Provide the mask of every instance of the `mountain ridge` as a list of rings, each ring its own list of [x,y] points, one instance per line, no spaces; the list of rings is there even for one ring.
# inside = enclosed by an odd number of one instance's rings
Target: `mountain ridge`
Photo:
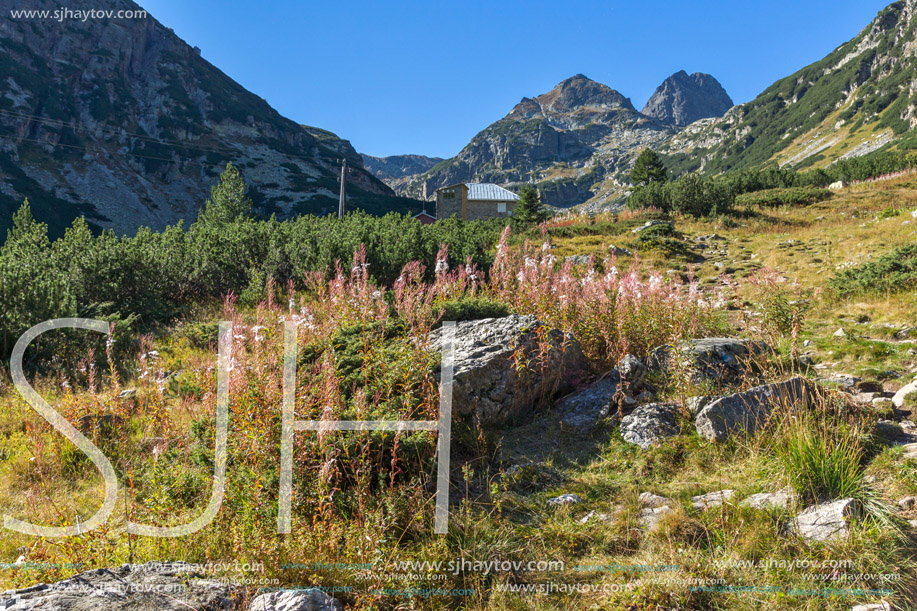
[[[243,172],[258,210],[265,214],[323,213],[335,209],[340,159],[346,158],[353,169],[350,178],[355,202],[394,198],[394,191],[362,168],[362,159],[348,142],[323,129],[297,125],[223,73],[148,13],[146,19],[44,20],[13,19],[7,11],[0,18],[0,71],[7,86],[0,100],[0,212],[7,222],[24,198],[29,198],[36,217],[48,223],[57,235],[77,216],[84,215],[96,227],[131,233],[143,224],[158,229],[182,219],[192,222],[222,167],[231,161]],[[129,0],[103,0],[96,9],[143,10]],[[53,0],[39,0],[33,8],[54,10]]]

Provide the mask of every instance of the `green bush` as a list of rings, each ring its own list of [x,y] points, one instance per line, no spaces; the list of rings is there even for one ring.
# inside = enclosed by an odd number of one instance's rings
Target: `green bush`
[[[691,173],[669,182],[653,182],[634,191],[626,203],[630,209],[654,208],[667,212],[677,212],[697,217],[714,216],[728,212],[732,209],[734,197],[730,188],[724,181],[717,179],[706,179],[697,173]]]
[[[827,287],[841,297],[848,297],[868,293],[892,293],[917,289],[917,244],[910,244],[898,248],[874,261],[840,271],[827,281]]]
[[[442,305],[440,310],[441,314],[440,321],[465,321],[504,317],[510,314],[510,308],[505,304],[487,297],[478,296],[446,301]]]
[[[740,194],[735,199],[736,205],[747,206],[777,207],[782,206],[798,206],[807,205],[830,198],[832,194],[830,190],[809,186],[804,187],[792,187],[769,189]]]
[[[360,211],[348,214],[345,218],[302,216],[286,221],[256,219],[246,215],[251,206],[244,194],[244,185],[234,169],[228,168],[196,221],[186,228],[182,222],[158,232],[142,227],[134,237],[117,236],[109,230],[95,236],[86,221],[78,217],[59,240],[50,241],[47,225],[34,220],[27,201],[14,216],[13,225],[0,251],[0,356],[7,356],[17,338],[32,325],[53,318],[84,316],[151,326],[190,311],[193,306],[219,300],[230,294],[238,295],[242,305],[251,305],[263,298],[269,278],[280,288],[290,283],[302,287],[309,272],[318,272],[330,277],[339,263],[347,273],[355,251],[365,245],[371,280],[381,284],[393,284],[407,263],[418,260],[425,266],[427,277],[432,277],[438,250],[448,243],[450,268],[469,261],[485,271],[492,262],[492,248],[506,224],[505,220],[464,221],[452,218],[424,226],[409,216],[392,213],[375,217]],[[51,336],[41,344],[50,350]]]

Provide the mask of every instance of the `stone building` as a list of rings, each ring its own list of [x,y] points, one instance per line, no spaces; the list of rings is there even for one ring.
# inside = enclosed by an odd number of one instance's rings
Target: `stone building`
[[[455,215],[464,220],[511,216],[519,196],[504,188],[492,183],[460,183],[444,187],[436,190],[436,215],[438,219],[444,219]]]

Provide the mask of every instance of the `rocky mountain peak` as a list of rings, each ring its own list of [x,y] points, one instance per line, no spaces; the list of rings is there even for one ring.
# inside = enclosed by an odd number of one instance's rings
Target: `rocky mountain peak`
[[[703,118],[720,117],[733,105],[732,100],[718,81],[711,75],[699,72],[690,75],[682,70],[670,76],[659,86],[643,108],[642,113],[665,123],[680,126],[684,126]]]
[[[562,81],[550,91],[535,98],[543,107],[547,106],[558,112],[567,111],[574,111],[582,107],[589,107],[607,109],[620,109],[635,110],[629,98],[604,84],[592,80],[582,74],[578,74]]]

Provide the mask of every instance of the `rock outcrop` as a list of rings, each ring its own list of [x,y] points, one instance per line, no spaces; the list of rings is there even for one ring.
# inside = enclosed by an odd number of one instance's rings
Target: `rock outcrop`
[[[642,389],[647,369],[641,360],[631,355],[625,355],[612,371],[588,387],[563,399],[557,406],[563,425],[587,433],[617,409],[618,403],[631,408],[643,394],[638,395]]]
[[[657,88],[644,107],[642,113],[665,123],[680,126],[685,126],[700,119],[723,116],[733,106],[733,102],[720,83],[712,75],[701,73],[688,74],[682,70],[670,76]]]
[[[484,426],[505,424],[527,416],[540,404],[570,386],[570,381],[588,368],[578,341],[556,329],[547,329],[533,316],[512,315],[503,318],[458,322],[455,337],[454,362],[453,410],[455,415],[473,418]],[[438,343],[440,334],[437,330],[431,338]]]
[[[707,439],[715,441],[723,441],[731,435],[742,432],[752,434],[763,424],[776,408],[794,405],[805,405],[813,401],[815,390],[813,384],[805,378],[798,376],[788,380],[756,387],[746,391],[722,397],[706,405],[698,414],[695,421],[698,434]]]
[[[674,346],[666,345],[660,346],[653,350],[649,359],[649,369],[667,368],[686,372],[692,382],[699,383],[709,380],[717,380],[721,382],[729,382],[737,379],[752,368],[754,358],[768,350],[764,342],[727,338],[710,337],[683,341]]]
[[[53,584],[41,584],[27,588],[0,593],[0,611],[119,611],[127,609],[142,611],[187,611],[191,609],[199,611],[341,611],[343,607],[339,601],[316,589],[299,588],[268,593],[256,597],[250,606],[244,606],[241,586],[234,585],[231,580],[216,579],[202,575],[196,565],[183,562],[151,563],[144,564],[126,564],[116,568],[91,570]]]
[[[54,584],[42,584],[0,595],[0,608],[16,611],[111,611],[123,609],[153,609],[165,611],[186,611],[190,608],[211,611],[241,608],[231,587],[214,579],[204,577],[195,571],[194,566],[180,562],[137,565],[123,565],[117,568],[91,570]]]

